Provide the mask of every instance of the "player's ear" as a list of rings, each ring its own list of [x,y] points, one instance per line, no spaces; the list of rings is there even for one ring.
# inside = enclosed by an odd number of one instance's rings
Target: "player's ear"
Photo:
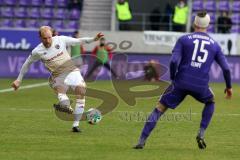
[[[39,37],[41,37],[41,31],[39,29]]]

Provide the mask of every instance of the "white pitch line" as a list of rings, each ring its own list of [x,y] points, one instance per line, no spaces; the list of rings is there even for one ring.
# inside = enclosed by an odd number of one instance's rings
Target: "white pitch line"
[[[223,113],[214,113],[213,116],[216,116],[214,115],[219,116],[240,116],[240,114],[239,114],[235,113],[237,114],[231,113],[225,113],[227,114]],[[203,113],[190,113],[193,115],[198,115]]]
[[[170,113],[166,113],[166,115],[200,115],[203,113],[190,112],[192,113],[188,112],[189,113],[184,112],[180,113],[182,112],[175,112],[177,113],[172,112]],[[236,113],[214,113],[213,116],[240,116],[240,114]],[[113,111],[113,113],[120,113],[118,114],[122,113],[126,113],[132,114],[136,113],[132,111],[127,112],[129,111]],[[149,114],[151,113],[140,112],[147,115],[148,114]]]
[[[10,108],[12,107],[6,108],[0,108],[0,112],[1,110],[4,111],[22,111],[26,112],[24,111],[29,112],[51,112],[53,109],[54,108],[50,109],[52,108],[46,109],[39,109],[39,107],[33,108],[22,108],[25,106],[17,106],[15,107],[14,107]],[[240,116],[240,114],[234,113],[236,114],[232,113],[214,113],[213,117],[214,116]],[[128,111],[112,111],[114,112],[110,112],[113,113],[125,113]],[[175,115],[176,114],[180,114],[189,115],[189,113],[187,113],[187,114],[183,112],[183,113],[178,112],[176,113],[171,113]],[[191,112],[191,115],[201,115],[202,113]],[[132,113],[134,112],[130,112],[128,113]]]
[[[20,111],[26,112],[24,111],[29,112],[49,112],[52,110],[50,109],[43,109],[29,108],[0,108],[0,111],[15,111],[20,112],[18,111],[22,112]]]
[[[39,86],[44,86],[48,85],[48,82],[43,82],[45,83],[40,83],[28,85],[23,86],[18,89],[19,90],[27,89],[32,88],[41,87]],[[14,90],[13,88],[6,88],[8,89],[4,89],[0,90],[0,93],[3,93],[15,91]]]

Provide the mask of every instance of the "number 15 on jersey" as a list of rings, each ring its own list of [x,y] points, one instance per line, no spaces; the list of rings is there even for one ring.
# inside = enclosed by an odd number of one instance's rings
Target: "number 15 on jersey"
[[[208,51],[205,47],[206,45],[210,45],[210,41],[196,39],[196,40],[193,41],[194,45],[194,48],[192,56],[192,60],[191,65],[192,67],[201,68],[202,63],[205,63],[207,59],[208,55]],[[202,53],[204,54],[201,56],[197,54]],[[200,45],[200,49],[199,47]]]

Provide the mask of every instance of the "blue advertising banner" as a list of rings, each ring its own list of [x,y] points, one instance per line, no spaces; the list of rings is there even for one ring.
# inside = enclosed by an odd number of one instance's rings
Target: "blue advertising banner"
[[[160,63],[162,68],[165,69],[164,73],[160,79],[169,80],[169,74],[168,70],[170,55],[152,54],[136,54],[130,53],[132,54],[126,54],[127,61],[119,59],[112,66],[117,74],[122,73],[126,73],[126,77],[130,78],[135,77],[143,76],[144,74],[143,70],[144,64],[148,63],[152,59]],[[0,78],[4,78],[17,77],[20,70],[25,60],[31,52],[29,51],[24,51],[4,50],[0,50],[0,56],[1,54],[0,63]],[[49,73],[41,61],[39,61],[32,64],[30,68],[25,77],[32,78],[46,78],[50,75]],[[231,72],[233,82],[240,82],[240,56],[231,56],[227,57],[229,64]],[[215,62],[211,67],[210,74],[210,80],[213,82],[224,82],[224,81],[221,69]],[[109,79],[110,73],[105,68],[101,68],[96,72],[98,79]],[[91,68],[92,64],[88,61],[84,61],[82,69],[82,74],[85,74],[88,67]]]
[[[32,31],[8,30],[0,30],[0,49],[4,49],[23,50],[30,50],[36,47],[40,42],[38,31]],[[72,35],[72,32],[60,32],[60,35]]]
[[[17,77],[20,70],[23,64],[28,56],[31,52],[32,51],[15,51],[11,50],[3,51],[0,50],[0,56],[1,54],[0,63],[0,77]],[[49,76],[49,72],[46,69],[41,61],[40,61],[33,63],[30,68],[25,77],[36,78],[44,78]]]

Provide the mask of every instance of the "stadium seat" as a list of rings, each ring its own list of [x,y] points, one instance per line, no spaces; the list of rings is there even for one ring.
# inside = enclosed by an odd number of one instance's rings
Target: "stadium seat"
[[[23,19],[18,19],[14,21],[14,27],[19,28],[25,28],[25,23]]]
[[[2,19],[0,22],[0,27],[3,28],[9,28],[13,27],[13,23],[11,19]]]
[[[239,25],[233,25],[231,29],[231,33],[240,33],[240,29]]]
[[[46,19],[44,19],[40,21],[39,24],[41,26],[46,25],[50,26],[50,20]]]
[[[67,23],[65,25],[65,29],[78,29],[79,27],[79,22],[78,21],[71,20],[67,21]]]
[[[59,30],[64,29],[64,25],[62,20],[56,20],[52,21],[51,25],[54,29]]]
[[[207,0],[209,1],[205,1],[204,4],[204,9],[208,11],[216,11],[216,1],[212,0]]]
[[[230,7],[230,2],[225,0],[223,1],[219,1],[217,7],[219,11],[229,11]]]
[[[59,8],[54,12],[54,18],[63,19],[67,18],[66,17],[66,13],[67,13],[65,9]]]
[[[215,33],[215,25],[210,24],[207,30],[207,32],[211,33]]]
[[[235,24],[239,24],[240,22],[240,14],[238,13],[233,13],[231,16],[232,23]]]
[[[34,7],[30,9],[28,13],[28,17],[35,18],[39,18],[40,16],[40,12],[39,8],[35,7]]]
[[[16,5],[17,0],[2,0],[2,4],[5,5]]]
[[[69,18],[72,19],[79,19],[80,17],[80,11],[76,9],[74,9],[70,11],[70,13]]]
[[[214,12],[208,12],[208,13],[210,17],[210,23],[213,24],[216,22],[216,13]]]
[[[232,4],[232,11],[236,12],[240,11],[240,1],[233,1]]]
[[[198,11],[203,9],[203,1],[201,0],[194,0],[193,3],[192,8],[194,11]]]
[[[192,12],[191,17],[191,21],[193,24],[196,14],[197,16],[197,12]]]
[[[44,0],[44,5],[48,7],[54,7],[55,3],[54,0]]]
[[[39,7],[43,4],[43,0],[31,0],[31,5],[34,6]]]
[[[29,20],[25,20],[26,27],[29,28],[38,28],[39,26],[38,21],[35,19],[31,19]]]
[[[56,0],[56,2],[57,6],[62,7],[66,7],[67,5],[67,0]]]
[[[21,6],[29,6],[30,5],[28,0],[19,0],[18,4]]]
[[[50,18],[48,19],[54,18],[53,15],[53,9],[51,8],[45,8],[41,9],[40,13],[42,18]]]
[[[26,17],[27,13],[27,12],[25,7],[17,7],[19,8],[15,8],[14,11],[14,16],[20,18]]]
[[[12,18],[14,14],[13,13],[13,8],[11,7],[1,7],[1,17],[11,17]]]

